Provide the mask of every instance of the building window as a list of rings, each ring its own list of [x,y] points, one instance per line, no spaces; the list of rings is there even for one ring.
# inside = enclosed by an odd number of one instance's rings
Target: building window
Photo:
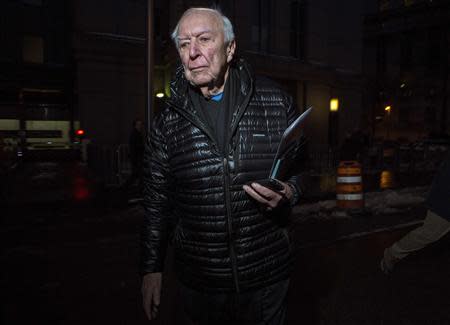
[[[270,53],[271,51],[270,40],[271,24],[272,0],[258,0],[254,1],[256,10],[256,14],[253,17],[252,27],[251,32],[252,46],[252,50],[259,52],[266,53]]]
[[[24,36],[23,41],[23,61],[29,63],[33,63],[40,64],[44,63],[44,42],[42,37],[36,36]]]
[[[290,55],[296,58],[302,59],[304,56],[304,37],[305,33],[304,29],[306,25],[305,20],[306,15],[304,15],[304,5],[299,1],[292,1],[290,5]]]

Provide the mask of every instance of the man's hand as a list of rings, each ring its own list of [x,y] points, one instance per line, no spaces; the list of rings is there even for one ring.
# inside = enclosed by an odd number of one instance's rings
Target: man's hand
[[[144,310],[149,320],[155,319],[158,313],[159,309],[161,295],[162,277],[162,273],[149,273],[143,276],[142,288],[143,304]]]
[[[291,187],[287,184],[283,182],[279,182],[283,185],[284,189],[278,193],[274,191],[255,182],[250,185],[244,185],[243,187],[244,191],[254,199],[260,203],[268,211],[275,209],[280,206],[289,202],[293,195]]]

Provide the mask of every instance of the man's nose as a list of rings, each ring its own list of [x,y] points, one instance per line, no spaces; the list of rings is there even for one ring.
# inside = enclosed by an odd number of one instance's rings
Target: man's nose
[[[190,43],[189,53],[191,58],[196,58],[200,53],[197,42],[194,41]]]

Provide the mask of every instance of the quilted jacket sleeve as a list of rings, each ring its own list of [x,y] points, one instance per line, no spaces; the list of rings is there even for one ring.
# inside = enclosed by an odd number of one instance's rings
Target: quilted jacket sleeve
[[[165,256],[168,243],[170,219],[171,215],[170,210],[170,183],[168,177],[168,159],[166,138],[163,133],[163,129],[162,116],[154,122],[147,140],[144,156],[144,219],[141,234],[141,253],[140,270],[141,274],[157,272],[162,272],[164,265]]]
[[[304,192],[306,186],[301,175],[296,173],[295,175],[291,176],[287,182],[291,185],[291,187],[294,191],[294,196],[290,203],[291,206],[298,204]],[[285,99],[284,101],[287,108],[287,115],[288,125],[291,125],[294,121],[299,115],[296,106],[294,105],[292,97],[286,94],[285,95]]]

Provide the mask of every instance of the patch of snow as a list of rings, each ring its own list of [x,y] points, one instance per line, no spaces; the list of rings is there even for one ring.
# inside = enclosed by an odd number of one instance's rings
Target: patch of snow
[[[429,187],[426,186],[422,187],[417,187],[397,189],[392,189],[381,191],[364,193],[364,197],[365,205],[363,210],[365,214],[381,215],[396,214],[421,205],[425,202],[426,197]],[[316,219],[327,219],[350,218],[351,214],[350,211],[343,210],[336,207],[336,200],[325,200],[317,202],[297,205],[293,209],[293,214],[303,219],[315,218]]]

